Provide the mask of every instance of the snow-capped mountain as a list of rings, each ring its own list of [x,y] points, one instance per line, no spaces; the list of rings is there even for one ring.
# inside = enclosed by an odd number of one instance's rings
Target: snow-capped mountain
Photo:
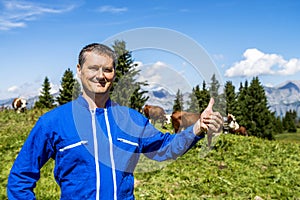
[[[175,98],[176,98],[176,94],[174,94],[168,91],[162,87],[155,87],[150,90],[148,90],[147,96],[149,96],[149,98],[146,104],[153,105],[155,105],[163,107],[166,113],[171,114],[173,110],[173,106]],[[184,103],[183,107],[186,108],[188,107],[187,103],[189,99],[189,93],[183,93],[183,97]]]
[[[287,81],[278,85],[274,87],[264,87],[269,106],[271,111],[275,112],[275,115],[278,116],[283,117],[287,111],[291,110],[295,110],[297,112],[297,116],[300,117],[300,79],[295,81]],[[171,113],[176,95],[169,92],[160,86],[156,88],[152,88],[148,93],[149,99],[146,103],[154,105],[159,105],[165,109],[167,113]],[[184,109],[188,108],[189,93],[184,93]]]
[[[13,101],[14,98],[7,98],[9,99],[4,99],[0,100],[0,106],[11,108],[12,108],[12,105],[11,105]]]
[[[277,86],[273,87],[265,87],[265,91],[269,106],[270,106],[270,110],[275,112],[276,116],[284,116],[286,112],[290,110],[294,110],[297,112],[297,116],[300,116],[300,80],[295,80],[297,81],[287,81]]]
[[[35,95],[31,95],[27,97],[25,96],[20,97],[23,98],[27,100],[27,108],[29,109],[33,108],[36,101],[38,101],[39,97],[39,94]],[[0,100],[0,104],[1,108],[2,106],[9,109],[12,109],[12,103],[14,99],[15,98],[10,98],[6,99]],[[55,100],[58,97],[59,93],[57,92],[55,93],[52,94]]]

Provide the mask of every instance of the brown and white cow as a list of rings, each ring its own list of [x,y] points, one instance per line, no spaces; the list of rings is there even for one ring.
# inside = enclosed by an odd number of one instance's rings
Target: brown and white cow
[[[166,119],[166,124],[171,124],[171,114],[167,114],[165,115]]]
[[[239,125],[236,121],[235,116],[229,113],[228,114],[227,118],[228,124],[229,132],[232,133],[245,136],[248,136],[248,131],[247,133],[246,127],[242,126]]]
[[[18,113],[24,112],[26,110],[27,102],[25,99],[19,98],[15,98],[12,103],[12,106],[14,110]]]
[[[200,114],[199,113],[195,113],[183,111],[174,111],[171,116],[171,120],[173,128],[174,128],[174,132],[177,133],[186,128],[192,125],[200,118]]]
[[[143,110],[145,115],[150,121],[154,126],[157,120],[158,121],[162,123],[162,128],[164,128],[164,125],[167,120],[165,111],[164,110],[162,107],[153,105],[145,105]]]

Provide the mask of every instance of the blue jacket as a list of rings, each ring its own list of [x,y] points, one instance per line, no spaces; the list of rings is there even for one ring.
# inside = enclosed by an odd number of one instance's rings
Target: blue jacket
[[[174,159],[183,154],[201,138],[194,135],[191,127],[178,134],[163,133],[154,128],[145,117],[136,111],[120,105],[108,100],[106,104],[106,108],[98,108],[94,110],[90,110],[87,102],[83,97],[79,97],[78,99],[58,107],[40,117],[36,124],[30,133],[14,163],[8,179],[7,192],[9,199],[35,199],[33,191],[40,176],[40,170],[45,163],[52,157],[55,161],[54,176],[61,189],[61,199],[101,199],[105,200],[116,199],[134,199],[134,183],[133,172],[138,162],[141,153],[151,159],[159,161]]]

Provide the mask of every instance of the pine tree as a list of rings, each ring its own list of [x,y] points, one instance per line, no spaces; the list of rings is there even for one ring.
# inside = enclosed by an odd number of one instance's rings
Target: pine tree
[[[68,68],[64,73],[64,74],[62,78],[61,84],[61,88],[59,90],[59,95],[56,99],[59,105],[62,105],[72,100],[73,98],[73,92],[75,80],[74,77],[73,72]]]
[[[275,117],[268,108],[267,101],[267,97],[266,97],[264,89],[259,80],[258,77],[254,77],[252,80],[248,90],[248,96],[249,98],[247,104],[247,111],[250,115],[250,119],[251,125],[248,129],[251,134],[258,137],[270,139],[274,139],[274,127]]]
[[[137,70],[133,59],[130,51],[126,50],[126,43],[123,41],[115,40],[113,47],[114,51],[118,54],[118,62],[116,68],[116,76],[114,84],[111,90],[111,99],[115,101],[121,105],[127,106],[135,109],[141,111],[142,107],[148,99],[149,97],[145,96],[148,91],[142,90],[142,86],[146,86],[149,84],[146,82],[137,82],[136,77],[140,72],[140,70]]]
[[[138,86],[133,93],[133,95],[131,95],[130,100],[130,107],[142,113],[142,108],[147,100],[149,99],[149,96],[145,96],[144,94],[148,92],[146,91],[141,91],[141,89],[139,85]]]
[[[125,41],[122,41],[116,40],[112,46],[118,57],[118,62],[116,66],[116,72],[115,83],[118,83],[120,79],[132,69],[134,65],[134,60],[132,59],[131,52],[126,49],[126,45]],[[114,88],[114,86],[112,89],[113,92]]]
[[[226,100],[224,94],[219,94],[220,83],[219,82],[216,78],[215,74],[214,73],[211,79],[211,82],[210,89],[209,89],[211,97],[213,97],[215,102],[214,105],[214,111],[218,111],[219,112],[223,115],[225,115],[226,111]]]
[[[198,97],[200,93],[199,85],[196,86],[196,87],[192,89],[192,93],[189,96],[190,99],[188,103],[189,107],[187,110],[187,111],[192,112],[199,112],[199,105],[197,96]]]
[[[296,118],[297,116],[296,111],[288,110],[290,111],[287,111],[284,118],[283,119],[283,125],[285,130],[289,132],[297,132],[296,122],[295,124]]]
[[[73,100],[78,98],[82,93],[81,89],[81,85],[78,79],[74,79],[75,81],[74,80],[73,95],[72,100],[73,98]]]
[[[283,129],[286,130],[288,129],[289,124],[288,123],[289,119],[287,119],[288,117],[286,116],[288,116],[286,111],[285,115],[282,120]]]
[[[182,111],[183,109],[183,96],[179,89],[178,90],[176,94],[176,96],[174,102],[173,108],[173,112],[176,111]]]
[[[226,97],[225,93],[220,93],[222,94],[219,94],[217,103],[219,104],[216,104],[216,108],[212,109],[215,111],[218,111],[221,115],[222,116],[227,116],[226,103]]]
[[[296,110],[290,110],[291,114],[292,122],[293,124],[291,126],[291,132],[297,132],[297,125],[296,127],[297,123],[297,114]]]
[[[133,83],[134,79],[133,80],[133,76],[135,76],[136,72],[132,71],[128,71],[126,75],[122,75],[122,77],[120,78],[118,78],[118,82],[115,82],[114,85],[113,90],[110,95],[112,100],[120,104],[121,105],[130,107],[131,101],[131,96],[133,95],[134,91],[138,89],[136,84]]]
[[[50,83],[48,77],[45,77],[44,82],[42,86],[42,90],[40,95],[39,96],[39,100],[36,102],[35,103],[34,108],[53,108],[54,106],[54,99],[52,95],[50,93],[51,88]]]
[[[237,95],[237,103],[236,108],[234,113],[233,113],[237,120],[239,124],[244,126],[247,128],[251,127],[252,123],[251,122],[251,116],[249,112],[248,111],[248,101],[250,98],[248,92],[248,81],[246,80],[244,84],[240,83],[239,91]]]
[[[212,96],[215,100],[216,101],[218,99],[220,84],[218,80],[217,81],[216,77],[214,73],[213,76],[211,78],[210,92],[211,98]]]
[[[284,131],[283,124],[281,119],[278,115],[278,117],[276,117],[276,133],[283,133]]]
[[[207,88],[206,87],[206,83],[204,80],[202,84],[202,89],[200,91],[198,97],[197,95],[199,107],[199,112],[202,113],[208,105],[210,98],[210,94]]]
[[[225,88],[224,90],[226,102],[226,114],[230,113],[234,115],[236,114],[236,107],[237,101],[235,92],[235,88],[231,81],[227,81],[225,84]]]

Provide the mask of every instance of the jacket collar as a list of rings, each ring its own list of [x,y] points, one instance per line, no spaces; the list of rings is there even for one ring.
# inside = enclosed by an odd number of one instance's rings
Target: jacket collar
[[[88,109],[90,109],[89,106],[89,105],[86,99],[85,99],[81,94],[76,100],[80,105]],[[113,105],[116,104],[112,102],[110,98],[106,101],[105,108],[108,108],[112,106],[113,103]]]

